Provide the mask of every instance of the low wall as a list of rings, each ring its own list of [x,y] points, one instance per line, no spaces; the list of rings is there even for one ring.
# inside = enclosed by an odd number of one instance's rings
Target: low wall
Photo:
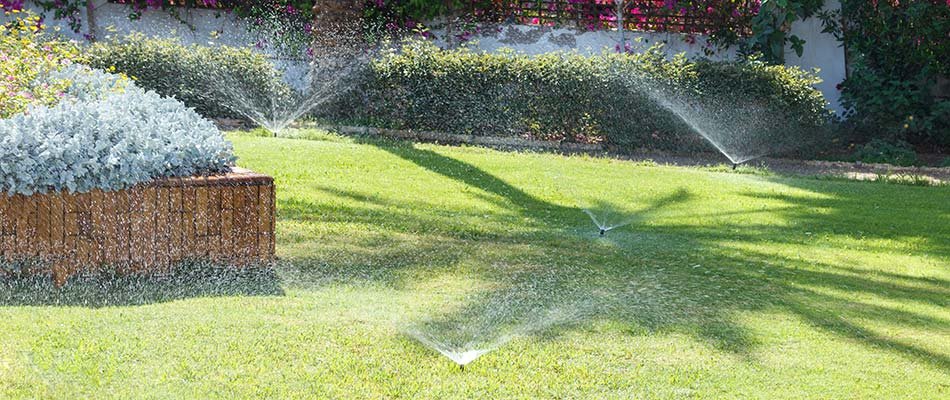
[[[236,169],[225,175],[162,180],[116,192],[93,191],[80,194],[54,193],[49,194],[0,196],[0,256],[5,263],[25,262],[51,269],[57,284],[63,284],[69,276],[79,273],[94,273],[106,268],[110,271],[159,273],[178,262],[193,259],[199,259],[238,266],[272,262],[274,258],[275,192],[272,178],[245,170]]]

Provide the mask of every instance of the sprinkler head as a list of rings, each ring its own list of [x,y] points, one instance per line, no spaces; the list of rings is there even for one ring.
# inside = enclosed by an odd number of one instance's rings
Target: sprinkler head
[[[605,236],[607,231],[605,230],[607,229],[600,229],[599,234],[602,238],[603,237]]]
[[[736,170],[739,164],[735,163],[733,163],[732,166],[732,170]]]
[[[464,372],[465,365],[464,364],[460,364],[459,367],[460,367],[460,371],[463,371]]]

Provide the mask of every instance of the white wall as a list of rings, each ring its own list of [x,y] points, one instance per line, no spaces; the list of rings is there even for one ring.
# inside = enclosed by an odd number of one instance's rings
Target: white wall
[[[229,12],[201,9],[179,8],[181,21],[163,10],[145,10],[139,19],[134,21],[129,18],[132,8],[126,5],[110,3],[105,0],[89,0],[95,3],[96,32],[98,40],[107,40],[111,38],[120,38],[131,33],[140,33],[149,37],[176,38],[185,44],[224,45],[243,47],[249,46],[267,54],[267,48],[254,47],[258,40],[258,35],[248,30],[248,24]],[[74,32],[65,20],[58,20],[49,15],[45,21],[48,29],[56,29],[62,35],[82,42],[90,31],[85,11],[81,11],[83,26],[79,32]],[[295,60],[280,59],[274,61],[275,66],[285,74],[287,81],[293,84],[299,84],[308,71],[307,63]],[[29,8],[39,14],[43,10],[31,2]]]
[[[832,34],[821,32],[823,28],[821,21],[815,17],[793,23],[791,33],[796,35],[805,40],[803,53],[800,58],[790,47],[785,50],[786,65],[795,65],[808,70],[819,68],[818,74],[824,81],[816,86],[829,102],[829,107],[840,114],[843,110],[839,103],[840,93],[836,86],[847,77],[845,50]],[[840,9],[840,0],[826,0],[825,9],[831,10]]]
[[[256,41],[254,37],[246,28],[246,24],[231,14],[212,10],[179,8],[180,15],[185,23],[177,20],[168,13],[160,10],[146,10],[139,20],[133,21],[129,18],[132,8],[125,5],[109,3],[104,0],[90,0],[95,4],[97,33],[100,39],[106,39],[113,36],[123,36],[133,32],[138,32],[150,37],[177,37],[184,43],[239,45],[253,45]],[[58,28],[61,34],[74,39],[83,40],[88,31],[88,23],[85,10],[80,13],[83,24],[81,31],[77,33],[72,31],[65,20],[52,19],[52,14],[48,15],[45,21],[48,28]],[[43,10],[31,2],[29,8],[40,14]]]
[[[621,42],[620,32],[616,31],[582,31],[574,29],[506,24],[486,28],[483,33],[472,37],[465,45],[474,48],[487,51],[495,51],[505,48],[528,54],[537,54],[555,51],[576,51],[581,54],[593,55],[608,51],[616,51]],[[696,43],[690,44],[683,40],[683,35],[670,33],[634,32],[624,32],[626,44],[636,50],[643,50],[657,43],[663,43],[666,52],[671,55],[685,52],[690,57],[704,56],[705,38],[697,37]],[[444,47],[448,45],[444,29],[437,29],[432,31],[436,38],[436,43]],[[734,56],[734,51],[729,50],[710,56],[714,59],[724,59]]]

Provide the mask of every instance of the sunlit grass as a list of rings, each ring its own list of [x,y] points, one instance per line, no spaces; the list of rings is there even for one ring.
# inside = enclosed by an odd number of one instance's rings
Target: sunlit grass
[[[950,189],[785,177],[757,170],[682,168],[587,157],[570,157],[334,137],[294,140],[232,135],[242,166],[275,176],[278,187],[278,253],[282,260],[275,274],[232,282],[226,290],[202,290],[201,284],[220,287],[218,276],[189,278],[186,291],[169,291],[167,284],[75,291],[77,300],[98,292],[112,302],[48,301],[15,293],[0,308],[0,398],[312,398],[804,398],[942,398],[950,388]],[[514,324],[538,310],[580,309],[576,319],[525,333],[459,372],[448,360],[410,338],[405,330],[427,320],[455,321],[501,311],[495,299],[523,286],[533,291],[511,303],[512,318],[491,321]],[[600,237],[581,207],[607,211],[634,222]],[[488,337],[501,326],[485,326]]]

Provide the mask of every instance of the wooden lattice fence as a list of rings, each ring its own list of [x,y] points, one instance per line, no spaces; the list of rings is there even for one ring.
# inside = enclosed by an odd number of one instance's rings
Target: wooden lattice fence
[[[623,20],[625,29],[637,31],[652,31],[703,34],[720,31],[725,28],[741,34],[748,34],[752,17],[758,10],[759,0],[717,0],[682,2],[667,0],[625,0],[622,7],[617,6],[620,0],[495,0],[493,12],[485,12],[483,5],[473,7],[470,11],[473,15],[489,15],[496,19],[534,25],[555,26],[569,26],[589,30],[616,29],[619,23],[619,10],[623,8]]]

